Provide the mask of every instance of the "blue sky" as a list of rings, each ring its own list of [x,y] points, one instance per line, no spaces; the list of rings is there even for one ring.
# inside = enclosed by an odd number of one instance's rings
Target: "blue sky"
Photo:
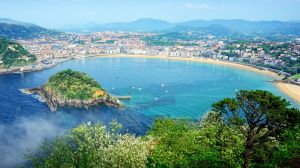
[[[195,19],[235,19],[258,20],[300,20],[300,0],[0,0],[0,18],[7,18],[34,23],[43,26],[53,28],[71,24],[80,24],[88,22],[104,23],[122,21],[131,21],[140,18],[153,18],[166,20],[172,22],[177,22]]]

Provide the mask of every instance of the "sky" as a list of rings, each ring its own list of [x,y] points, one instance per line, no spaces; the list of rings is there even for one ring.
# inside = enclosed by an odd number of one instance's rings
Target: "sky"
[[[62,26],[82,24],[90,22],[101,23],[105,23],[127,21],[132,21],[141,18],[152,18],[165,20],[171,22],[178,22],[197,19],[205,20],[216,19],[234,19],[257,20],[272,20],[289,21],[300,20],[300,14],[299,10],[300,4],[300,0],[0,0],[0,18],[8,18],[20,21],[28,22],[50,28],[58,28]]]

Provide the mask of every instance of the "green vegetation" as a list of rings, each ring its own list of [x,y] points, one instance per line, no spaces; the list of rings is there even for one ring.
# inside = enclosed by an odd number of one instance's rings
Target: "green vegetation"
[[[299,167],[300,163],[300,111],[289,107],[289,103],[285,100],[271,94],[265,91],[240,91],[235,98],[227,98],[212,105],[214,111],[208,113],[199,121],[166,119],[168,118],[157,119],[147,134],[140,137],[136,137],[130,134],[119,134],[118,132],[120,125],[115,122],[107,129],[103,126],[99,124],[94,125],[86,124],[82,125],[68,133],[51,141],[47,141],[41,144],[39,148],[28,153],[27,157],[31,162],[34,167],[118,167],[151,167],[166,168],[179,167],[188,168],[192,167],[215,168],[262,167]]]
[[[68,69],[60,72],[51,77],[47,83],[45,85],[46,90],[53,90],[57,92],[62,96],[69,99],[75,99],[86,100],[88,99],[102,97],[105,92],[97,82],[86,74]]]
[[[236,95],[236,99],[231,98],[227,98],[217,103],[213,104],[213,110],[219,112],[225,116],[227,125],[238,128],[243,134],[246,138],[245,146],[245,150],[243,153],[243,161],[244,159],[243,167],[245,168],[249,167],[250,159],[253,152],[258,155],[268,155],[269,152],[265,151],[264,150],[266,146],[271,147],[275,141],[279,144],[282,138],[281,135],[284,131],[289,130],[293,130],[296,126],[300,124],[300,112],[296,109],[292,108],[288,108],[290,104],[285,100],[271,94],[270,92],[257,90],[258,91],[241,91]],[[255,152],[256,149],[259,152]]]
[[[158,35],[144,38],[145,42],[146,40],[147,45],[154,46],[172,46],[176,45],[187,46],[198,46],[198,44],[190,41],[194,39],[194,38],[190,37],[192,36],[187,34],[188,33],[171,32],[169,33],[160,34]],[[186,41],[184,42],[185,43],[179,41],[184,41]],[[189,41],[189,42],[185,42],[187,41]]]
[[[28,51],[24,49],[21,45],[14,42],[8,41],[7,39],[1,38],[0,39],[0,67],[6,68],[22,66],[29,65],[36,62],[36,57],[28,52]],[[1,67],[1,61],[3,65]]]
[[[300,74],[295,74],[295,75],[291,77],[295,79],[300,79]]]
[[[58,36],[62,34],[62,33],[55,31],[46,29],[38,26],[32,25],[20,25],[16,24],[0,23],[0,36],[3,37],[10,39],[27,39],[38,38],[42,36]]]
[[[156,121],[153,127],[150,131],[149,134],[157,140],[157,144],[154,148],[149,157],[148,167],[182,167],[187,168],[208,167],[239,167],[242,162],[241,155],[243,151],[243,144],[244,140],[242,135],[236,130],[224,125],[220,118],[221,116],[214,112],[210,112],[199,122],[195,122],[182,120],[162,119]]]
[[[121,167],[128,168],[132,167],[137,168],[142,168],[146,166],[147,157],[149,154],[148,145],[152,145],[150,140],[140,138],[130,134],[121,135],[118,131],[120,125],[115,122],[112,122],[109,130],[104,125],[97,124],[95,125],[85,124],[75,128],[65,135],[61,137],[59,137],[52,141],[44,141],[37,151],[32,151],[27,154],[27,158],[32,159],[32,166],[38,168],[90,168],[101,167],[114,168]]]

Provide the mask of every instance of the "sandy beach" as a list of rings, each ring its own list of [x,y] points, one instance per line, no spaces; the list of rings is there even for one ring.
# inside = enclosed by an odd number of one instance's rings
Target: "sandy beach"
[[[274,72],[266,70],[261,70],[254,67],[249,66],[236,63],[227,61],[223,61],[205,58],[186,57],[176,57],[160,55],[158,56],[139,55],[129,55],[115,54],[109,55],[99,54],[101,55],[96,55],[96,57],[118,57],[137,58],[143,58],[162,59],[172,60],[181,61],[198,62],[202,63],[215,64],[233,67],[241,69],[255,72],[263,74],[269,76],[273,77],[278,80],[283,78],[283,76],[281,76],[278,74]]]
[[[185,58],[181,57],[161,56],[157,56],[137,55],[125,55],[119,54],[111,55],[99,54],[101,55],[96,55],[96,57],[122,57],[133,58],[162,59],[172,60],[181,61],[200,62],[201,63],[216,64],[221,65],[228,66],[241,69],[244,70],[252,71],[258,73],[272,77],[277,80],[281,80],[284,76],[280,76],[280,75],[274,72],[266,70],[263,70],[253,67],[232,62],[216,60],[212,59],[202,58]],[[291,84],[283,83],[274,83],[280,91],[292,98],[296,102],[300,105],[300,86]]]
[[[274,72],[268,70],[260,69],[253,67],[233,62],[203,58],[181,57],[176,57],[161,55],[157,56],[139,55],[135,55],[115,54],[98,54],[96,55],[86,56],[87,59],[89,57],[119,57],[134,58],[155,59],[162,59],[171,60],[182,61],[195,62],[211,64],[216,64],[221,65],[228,66],[258,73],[272,77],[276,80],[281,80],[285,76],[280,76],[280,75]],[[300,105],[300,86],[291,84],[283,83],[275,83],[275,84],[279,90],[280,90],[285,94],[292,98],[296,102]],[[43,67],[39,67],[39,66],[35,68],[23,69],[25,70],[24,72],[36,71],[46,69],[55,66],[55,65],[61,63],[59,62],[58,62],[54,65],[48,65]],[[3,73],[0,69],[0,74],[12,73],[19,70],[20,69],[16,69],[15,71],[12,70],[7,72],[3,70]],[[85,57],[77,57],[80,58],[85,58]],[[64,60],[65,61],[60,61],[62,62],[66,61]]]
[[[287,95],[292,98],[299,104],[300,104],[300,86],[286,83],[276,83],[275,85],[283,92]]]

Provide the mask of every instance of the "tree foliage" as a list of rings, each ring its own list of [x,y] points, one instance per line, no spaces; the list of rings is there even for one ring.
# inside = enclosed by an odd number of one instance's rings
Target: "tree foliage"
[[[239,157],[243,150],[243,137],[235,130],[226,126],[218,121],[212,122],[209,125],[207,119],[217,119],[210,116],[215,114],[213,113],[209,113],[208,118],[201,121],[200,123],[183,120],[161,119],[157,120],[149,133],[149,134],[157,138],[157,144],[149,157],[149,167],[238,167],[241,163],[241,158]]]
[[[5,68],[7,68],[15,66],[22,66],[31,64],[36,62],[36,58],[35,56],[31,54],[19,44],[8,40],[3,38],[0,38],[0,61],[2,61],[4,65]]]
[[[60,72],[51,77],[47,83],[45,85],[47,89],[54,90],[63,96],[69,99],[77,99],[84,100],[88,99],[95,98],[95,93],[100,90],[104,91],[103,90],[100,85],[99,83],[87,75],[87,74],[75,71],[69,69]],[[100,96],[102,95],[98,95],[96,96]]]
[[[281,99],[281,97],[275,96],[271,93],[266,91],[257,90],[253,91],[241,91],[237,93],[236,98],[226,98],[223,100],[212,105],[214,110],[223,114],[226,123],[230,126],[239,128],[241,132],[245,135],[246,139],[245,146],[245,150],[243,156],[244,162],[243,167],[249,167],[249,163],[253,152],[256,150],[258,151],[266,147],[265,144],[270,143],[275,140],[282,140],[281,134],[285,131],[294,129],[298,125],[300,121],[300,113],[297,109],[288,107],[291,105],[284,99]]]
[[[182,119],[182,120],[166,118],[157,119],[146,135],[136,137],[130,134],[119,134],[118,131],[122,126],[115,122],[108,128],[99,124],[93,125],[85,124],[71,130],[70,132],[51,141],[45,141],[38,149],[33,151],[27,155],[29,159],[34,167],[76,167],[146,167],[169,168],[178,167],[182,168],[205,167],[225,168],[254,167],[262,168],[285,167],[299,167],[300,151],[300,111],[290,107],[287,101],[268,92],[256,90],[258,91],[241,91],[237,93],[236,98],[226,98],[212,105],[214,111],[206,113],[199,121]]]
[[[51,141],[44,141],[37,150],[29,152],[26,156],[31,160],[33,167],[42,168],[83,168],[81,167],[90,168],[100,167],[123,168],[131,167],[136,168],[145,167],[150,145],[151,140],[147,139],[143,139],[140,137],[136,137],[130,134],[126,134],[122,135],[117,132],[116,129],[108,129],[104,126],[100,124],[91,125],[89,124],[85,124],[73,129],[68,133]]]

